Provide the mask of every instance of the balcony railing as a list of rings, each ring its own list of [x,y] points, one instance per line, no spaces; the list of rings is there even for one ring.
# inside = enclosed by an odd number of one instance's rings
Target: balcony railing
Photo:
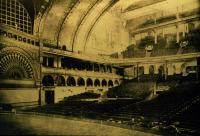
[[[115,78],[120,78],[122,77],[114,73],[102,72],[87,71],[85,70],[72,69],[60,68],[44,67],[42,67],[42,71],[43,73],[47,73],[51,74],[53,73],[67,75],[65,74],[70,75],[74,75],[74,76],[78,75],[76,76],[89,77],[102,78],[106,78],[110,79],[110,77]]]
[[[161,23],[169,21],[174,20],[176,19],[176,15],[174,14],[172,15],[164,16],[157,19],[156,18],[156,23]]]

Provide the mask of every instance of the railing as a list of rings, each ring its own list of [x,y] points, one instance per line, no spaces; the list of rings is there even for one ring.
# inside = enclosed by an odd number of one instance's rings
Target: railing
[[[177,53],[178,49],[179,48],[163,48],[161,49],[153,49],[152,52],[151,57],[158,56],[162,56],[171,55],[175,55]]]
[[[98,72],[90,71],[82,70],[82,71],[77,69],[77,70],[70,69],[60,68],[51,68],[43,67],[42,70],[43,73],[56,73],[63,74],[74,75],[89,77],[103,78],[107,78],[110,79],[110,77],[115,78],[122,78],[122,77],[116,74],[112,73],[104,72],[106,73],[102,72]]]
[[[169,21],[174,20],[176,19],[176,15],[174,14],[172,15],[164,16],[157,19],[156,18],[156,23],[161,23]]]
[[[130,28],[130,29],[132,32],[132,34],[138,33],[149,30],[150,29],[158,28],[161,27],[166,26],[177,23],[185,23],[185,21],[188,21],[194,19],[198,19],[200,15],[198,14],[194,14],[196,15],[192,15],[190,16],[184,17],[177,19],[176,20],[176,16],[173,16],[163,17],[157,20],[155,24],[149,25],[145,27],[141,28]]]
[[[138,49],[140,50],[135,50],[131,51],[125,50],[127,51],[122,52],[123,58],[141,58],[145,57],[146,53],[145,49]]]
[[[22,32],[20,32],[12,28],[7,27],[9,26],[3,25],[1,23],[0,28],[1,26],[0,31],[0,36],[3,36],[10,39],[21,42],[37,46],[39,46],[39,43],[37,39],[32,35],[27,34]]]

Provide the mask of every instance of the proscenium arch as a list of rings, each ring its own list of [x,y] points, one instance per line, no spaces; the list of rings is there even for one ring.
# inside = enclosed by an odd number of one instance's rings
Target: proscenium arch
[[[0,74],[2,78],[20,79],[27,79],[34,80],[39,79],[38,72],[36,68],[36,65],[33,65],[33,58],[27,52],[22,49],[17,47],[14,47],[10,46],[12,47],[7,47],[0,50]]]

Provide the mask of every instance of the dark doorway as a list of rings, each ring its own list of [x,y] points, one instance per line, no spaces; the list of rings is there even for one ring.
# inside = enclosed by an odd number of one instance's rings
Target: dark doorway
[[[45,91],[45,100],[46,104],[49,104],[54,103],[54,91]]]

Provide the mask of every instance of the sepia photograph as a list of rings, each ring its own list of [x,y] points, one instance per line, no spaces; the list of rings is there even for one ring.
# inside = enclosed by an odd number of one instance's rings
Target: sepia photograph
[[[51,135],[74,136],[200,136],[200,37],[200,0],[0,0],[0,135]]]

